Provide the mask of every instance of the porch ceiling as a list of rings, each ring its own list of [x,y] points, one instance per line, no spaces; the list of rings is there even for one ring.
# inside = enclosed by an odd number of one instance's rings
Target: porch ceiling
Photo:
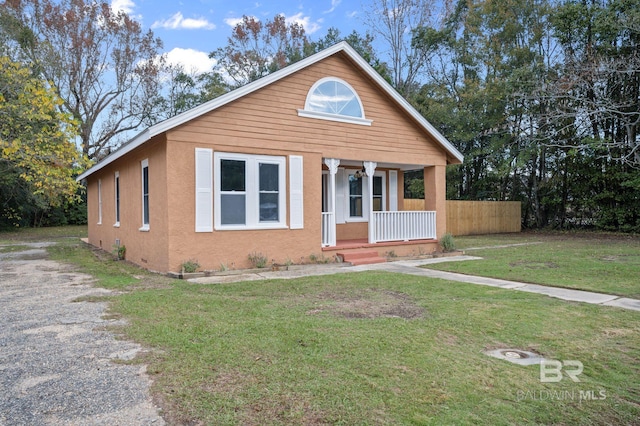
[[[394,163],[378,162],[376,168],[382,168],[399,169],[403,171],[422,169],[429,166],[428,164],[421,164],[399,163]],[[342,167],[346,166],[357,167],[363,167],[363,162],[368,160],[350,160],[340,159],[340,166]]]

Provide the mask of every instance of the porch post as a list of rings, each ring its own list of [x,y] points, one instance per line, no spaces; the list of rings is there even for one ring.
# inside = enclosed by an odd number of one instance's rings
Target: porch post
[[[367,193],[368,201],[368,242],[371,244],[376,242],[375,233],[375,221],[373,213],[373,177],[378,163],[370,161],[365,161],[363,164],[368,180],[368,195]]]
[[[447,225],[446,220],[446,165],[437,165],[424,168],[425,203],[425,210],[430,211],[436,211],[436,238],[441,238],[446,232]]]
[[[330,194],[328,198],[328,209],[331,214],[330,214],[328,226],[329,246],[336,246],[336,175],[340,161],[339,159],[325,158],[323,163],[328,167],[330,179],[329,188]]]

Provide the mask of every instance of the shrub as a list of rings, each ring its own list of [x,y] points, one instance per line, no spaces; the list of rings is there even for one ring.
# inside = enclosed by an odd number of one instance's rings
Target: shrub
[[[267,256],[259,252],[254,251],[248,255],[248,260],[250,261],[254,268],[265,268],[267,264],[268,261]]]
[[[181,265],[181,269],[182,273],[193,273],[197,271],[200,267],[200,265],[197,260],[189,259],[191,260],[184,261]]]
[[[315,254],[311,254],[310,256],[309,254],[309,260],[311,263],[320,264],[327,264],[331,262],[333,258],[328,258],[323,255],[325,254],[320,254],[322,255],[318,256]]]
[[[124,260],[126,255],[126,246],[124,245],[114,245],[113,248],[113,254],[117,261],[118,260]]]
[[[449,233],[445,233],[447,234],[444,234],[440,241],[441,249],[442,247],[443,252],[449,252],[454,251],[456,250],[455,243],[453,236]]]

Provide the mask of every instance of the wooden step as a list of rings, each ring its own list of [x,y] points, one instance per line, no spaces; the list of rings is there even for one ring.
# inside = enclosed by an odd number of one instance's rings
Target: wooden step
[[[373,250],[368,251],[346,252],[339,252],[335,254],[342,258],[343,262],[348,263],[354,266],[361,265],[369,264],[382,263],[386,262],[386,259],[378,255],[377,251]]]

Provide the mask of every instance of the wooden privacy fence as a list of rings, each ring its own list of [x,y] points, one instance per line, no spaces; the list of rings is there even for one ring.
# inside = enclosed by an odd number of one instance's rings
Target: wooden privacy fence
[[[447,200],[446,204],[447,214],[447,232],[457,236],[466,235],[521,232],[521,203],[516,201],[497,202],[493,201],[467,201]],[[424,210],[424,199],[404,199],[404,210]]]

